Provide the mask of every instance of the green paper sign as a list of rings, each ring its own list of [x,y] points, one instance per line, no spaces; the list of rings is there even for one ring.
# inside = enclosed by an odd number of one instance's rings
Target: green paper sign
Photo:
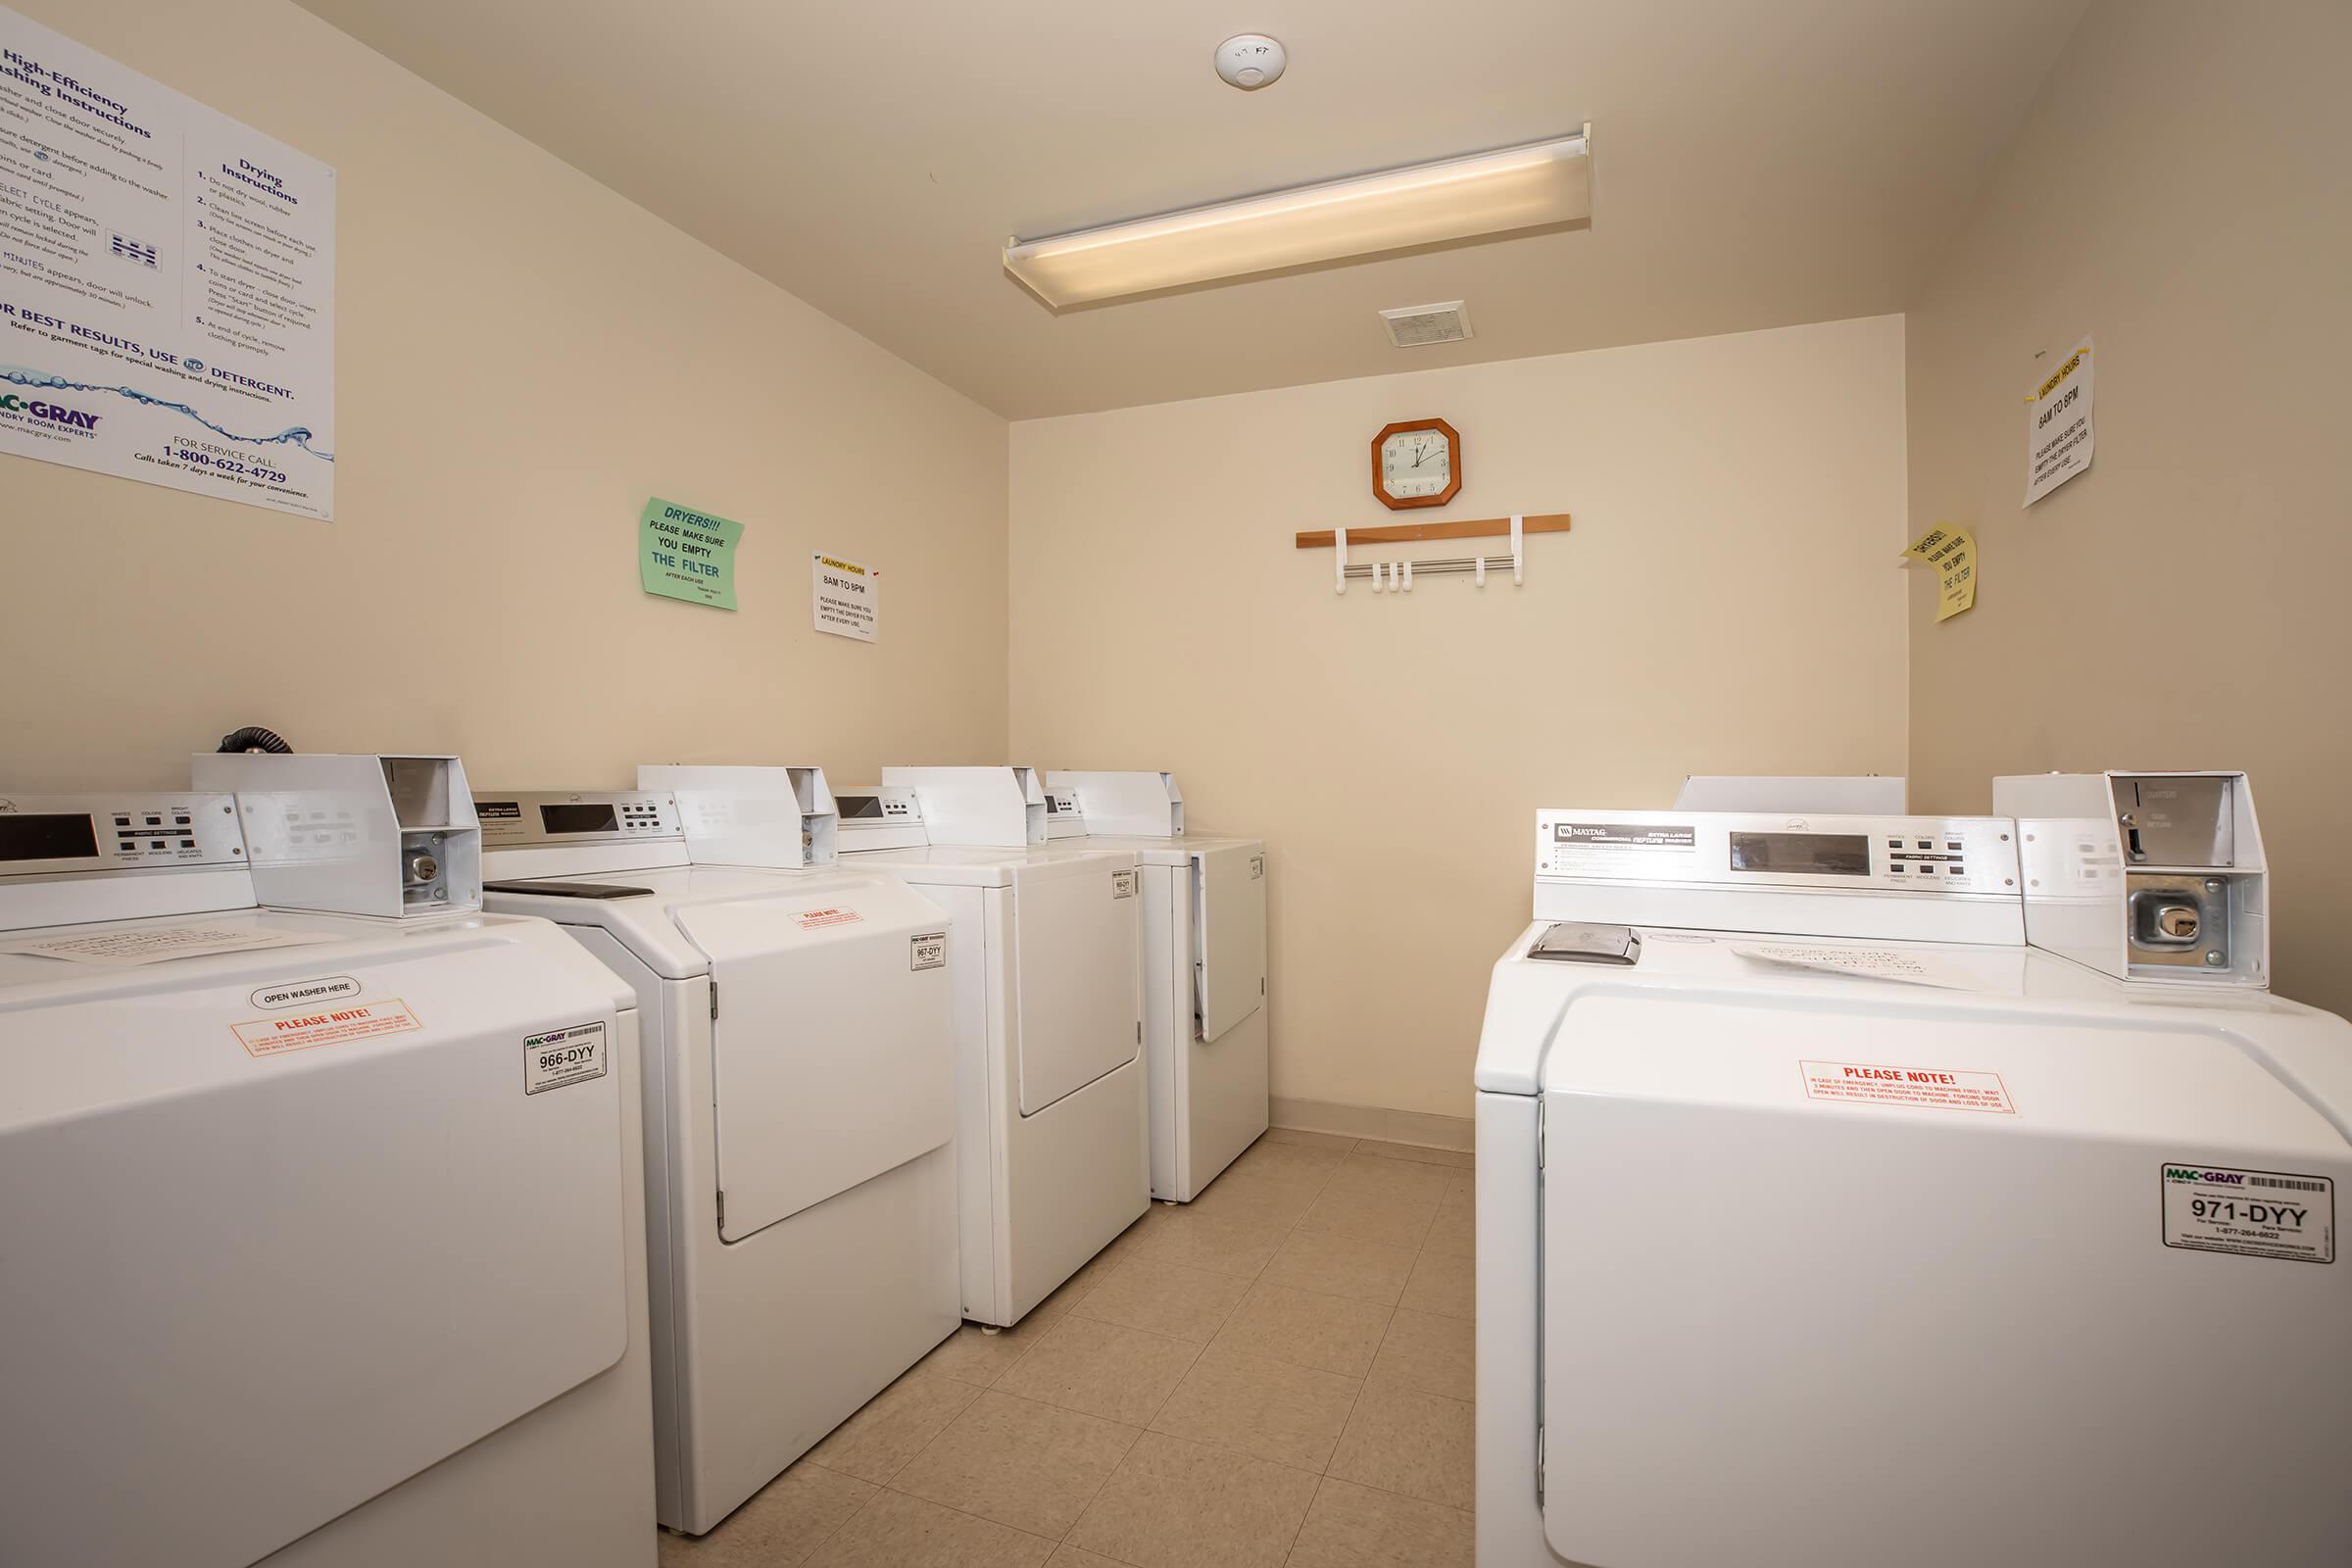
[[[741,523],[673,504],[657,497],[648,501],[641,516],[639,550],[642,586],[646,592],[730,611],[737,609],[734,585],[735,553],[744,527]]]

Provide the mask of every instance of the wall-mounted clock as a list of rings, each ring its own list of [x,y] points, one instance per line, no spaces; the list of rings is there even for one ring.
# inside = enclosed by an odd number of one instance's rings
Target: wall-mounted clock
[[[1373,493],[1387,508],[1400,510],[1443,506],[1453,499],[1461,487],[1464,466],[1461,438],[1449,423],[1441,418],[1426,418],[1387,424],[1371,441]]]

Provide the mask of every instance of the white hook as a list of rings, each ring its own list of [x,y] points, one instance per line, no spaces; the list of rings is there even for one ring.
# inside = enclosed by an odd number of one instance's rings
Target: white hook
[[[1486,557],[1482,553],[1475,558],[1474,581],[1477,588],[1484,588],[1486,580]]]
[[[1386,564],[1375,560],[1371,566],[1373,591],[1377,594],[1384,591],[1386,578]]]
[[[1347,529],[1338,526],[1335,530],[1335,541],[1337,564],[1335,592],[1344,596],[1347,588],[1347,569],[1348,544]]]
[[[1510,531],[1514,585],[1523,584],[1523,520],[1521,514],[1513,514],[1510,520]]]
[[[1412,588],[1412,563],[1408,560],[1402,564],[1404,591],[1409,593]]]

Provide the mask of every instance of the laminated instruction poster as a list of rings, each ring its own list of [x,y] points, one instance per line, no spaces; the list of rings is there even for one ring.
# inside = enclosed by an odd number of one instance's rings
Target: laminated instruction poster
[[[0,8],[0,451],[323,519],[333,514],[333,295],[335,171],[4,8]]]

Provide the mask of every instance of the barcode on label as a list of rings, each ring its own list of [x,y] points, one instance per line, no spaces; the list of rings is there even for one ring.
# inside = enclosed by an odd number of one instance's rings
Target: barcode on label
[[[2288,1191],[2319,1193],[2328,1191],[2327,1182],[2249,1176],[2245,1184],[2249,1187]]]

